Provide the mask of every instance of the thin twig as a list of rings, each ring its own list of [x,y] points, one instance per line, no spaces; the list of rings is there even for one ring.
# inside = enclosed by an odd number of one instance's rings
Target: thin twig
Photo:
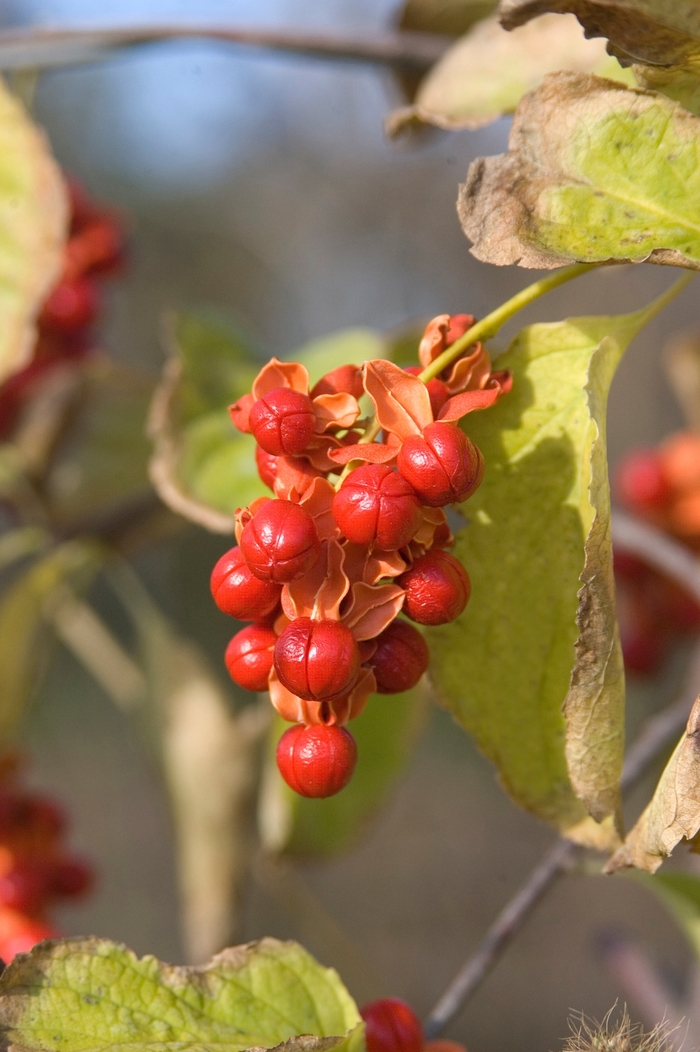
[[[402,31],[365,35],[349,33],[330,34],[297,30],[186,24],[182,25],[148,25],[118,28],[53,30],[47,29],[0,33],[0,69],[51,68],[104,61],[116,51],[156,43],[200,39],[335,60],[340,59],[417,71],[426,70],[441,57],[451,42],[450,38],[433,34]]]
[[[700,603],[700,561],[689,549],[675,541],[660,530],[621,511],[613,511],[612,516],[612,528],[613,542],[621,548],[641,558],[650,566],[676,582]]]
[[[438,1036],[458,1014],[476,992],[499,958],[549,889],[570,867],[582,850],[580,846],[563,837],[558,839],[497,918],[474,953],[458,973],[426,1019],[425,1032],[429,1039]],[[677,700],[670,706],[647,721],[627,755],[621,781],[623,791],[636,783],[659,755],[684,729],[695,697],[700,676],[700,647],[698,647],[690,664],[685,684]]]

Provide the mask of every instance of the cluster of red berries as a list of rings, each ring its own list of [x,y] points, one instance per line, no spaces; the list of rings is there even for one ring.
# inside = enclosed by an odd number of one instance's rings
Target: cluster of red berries
[[[396,998],[385,998],[367,1004],[359,1012],[365,1024],[365,1042],[368,1052],[467,1052],[463,1045],[449,1040],[433,1040],[426,1043],[421,1022],[408,1004]]]
[[[237,545],[216,564],[210,581],[215,602],[224,613],[252,624],[236,634],[226,650],[225,661],[233,681],[250,691],[270,691],[272,703],[284,719],[296,724],[281,737],[277,752],[278,767],[287,783],[303,796],[328,797],[345,787],[356,764],[356,743],[344,725],[362,712],[371,693],[401,693],[416,685],[428,667],[429,653],[423,636],[410,622],[436,626],[453,620],[463,612],[470,595],[470,580],[462,564],[445,549],[453,542],[443,506],[468,499],[481,482],[484,467],[481,453],[456,422],[471,410],[487,408],[510,388],[510,376],[493,372],[485,349],[479,344],[468,347],[446,371],[426,385],[414,373],[382,359],[336,368],[311,388],[305,367],[272,359],[257,376],[251,392],[229,409],[235,426],[256,438],[258,471],[276,498],[262,497],[236,513]],[[418,353],[423,369],[465,333],[475,319],[465,315],[442,315],[428,325]],[[367,395],[375,407],[376,425],[361,420],[360,399]]]
[[[695,552],[700,552],[700,435],[690,431],[683,431],[671,436],[656,448],[635,450],[623,459],[617,471],[615,490],[618,501],[635,514],[677,539]],[[635,556],[623,550],[615,550],[614,561],[618,600],[618,613],[625,664],[629,672],[644,675],[657,671],[677,638],[696,634],[700,629],[700,605],[679,586]]]
[[[98,316],[100,305],[99,285],[102,279],[120,269],[124,259],[124,235],[120,222],[113,212],[90,200],[78,184],[69,180],[70,225],[64,260],[63,274],[45,302],[38,320],[38,335],[31,362],[0,386],[0,438],[7,437],[39,378],[62,362],[83,358],[93,347],[93,326]]]
[[[66,825],[64,813],[52,800],[25,790],[17,784],[18,760],[12,755],[0,758],[0,958],[6,964],[18,953],[25,952],[44,939],[57,937],[58,933],[47,919],[47,910],[54,901],[83,897],[93,885],[93,874],[90,866],[84,861],[66,853],[62,843]]]

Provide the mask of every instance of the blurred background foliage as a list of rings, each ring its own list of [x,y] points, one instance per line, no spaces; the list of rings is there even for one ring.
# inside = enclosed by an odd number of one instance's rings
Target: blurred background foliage
[[[61,164],[96,196],[122,211],[130,232],[128,269],[107,288],[100,339],[107,357],[89,377],[96,395],[56,462],[47,496],[57,523],[81,519],[107,498],[146,491],[146,418],[150,395],[164,363],[163,316],[174,311],[212,310],[263,355],[282,355],[331,333],[359,327],[382,335],[443,311],[483,314],[527,282],[522,273],[473,261],[455,215],[456,190],[472,158],[506,148],[507,119],[482,130],[423,140],[419,147],[388,144],[381,123],[403,98],[390,73],[357,65],[266,54],[210,43],[185,42],[137,49],[100,65],[46,73],[38,84],[33,108]],[[150,679],[146,686],[123,663],[100,683],[72,649],[60,645],[29,718],[25,737],[35,783],[61,796],[75,819],[74,841],[98,864],[101,883],[93,899],[60,915],[64,931],[109,936],[170,961],[184,959],[175,871],[176,847],[160,768],[172,790],[178,752],[146,752],[134,721],[143,691],[171,698],[162,666],[178,659],[185,683],[204,675],[183,638],[193,641],[206,661],[212,726],[255,737],[259,728],[237,724],[247,703],[225,676],[221,655],[232,629],[208,596],[208,573],[230,541],[162,512],[122,541],[147,594],[125,568],[94,578],[90,605],[125,651],[138,646]],[[273,864],[260,854],[243,880],[242,907],[230,937],[250,939],[266,934],[298,938],[325,963],[335,965],[359,1001],[387,993],[405,998],[424,1013],[552,837],[549,831],[511,805],[496,784],[492,769],[446,715],[432,708],[411,767],[375,820],[353,836],[347,850],[325,862],[312,854],[322,825],[310,809],[296,827],[301,856]],[[599,939],[613,928],[645,943],[676,985],[683,984],[689,950],[661,906],[635,881],[575,876],[554,890],[452,1032],[480,1052],[553,1047],[564,1034],[569,1007],[603,1015],[619,992],[599,962]],[[17,0],[0,2],[1,27],[192,20],[371,31],[385,28],[396,14],[394,0],[218,0],[123,0]],[[627,448],[654,443],[683,422],[663,375],[660,350],[669,338],[697,321],[692,289],[638,338],[614,381],[610,405],[609,444],[613,463]],[[645,304],[669,282],[659,267],[611,269],[559,290],[518,319],[517,325],[584,313],[621,313]],[[631,727],[674,691],[682,661],[667,666],[663,680],[629,690]],[[92,552],[82,552],[69,578],[76,595],[93,579]],[[417,709],[399,735],[415,739],[421,720]],[[37,665],[45,659],[50,640],[40,636],[34,646]],[[328,835],[334,846],[347,846],[341,829],[331,821]],[[70,637],[70,619],[57,617],[60,638]]]

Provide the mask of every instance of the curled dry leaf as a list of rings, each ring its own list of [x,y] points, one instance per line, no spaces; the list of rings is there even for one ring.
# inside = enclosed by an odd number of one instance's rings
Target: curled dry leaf
[[[651,262],[700,269],[700,120],[660,94],[626,87],[591,75],[559,73],[548,76],[540,88],[525,96],[516,111],[507,154],[473,161],[459,196],[458,208],[464,231],[473,242],[472,255],[490,263],[549,269],[571,262]]]
[[[506,29],[513,29],[546,12],[575,14],[583,26],[588,37],[608,37],[610,52],[628,62],[633,59],[652,65],[669,65],[682,62],[685,57],[700,47],[700,8],[695,0],[596,0],[501,0],[498,10],[501,22]]]
[[[685,732],[670,759],[660,779],[651,801],[606,867],[606,872],[612,873],[625,868],[634,867],[653,873],[682,839],[691,840],[700,830],[700,697],[693,706]]]
[[[63,249],[68,219],[68,205],[64,184],[45,137],[29,118],[19,101],[0,80],[0,244],[3,277],[0,293],[0,382],[25,365],[31,356],[36,337],[35,320],[43,301],[60,275],[63,259]]]
[[[689,56],[683,63],[667,66],[655,66],[635,64],[633,70],[636,81],[641,87],[660,92],[679,103],[687,110],[697,116],[700,116],[700,51]]]
[[[474,23],[491,15],[497,7],[497,0],[407,0],[400,12],[397,24],[400,29],[456,36],[466,33]]]
[[[422,81],[413,104],[395,111],[387,119],[387,131],[392,138],[418,124],[428,124],[447,130],[476,129],[514,111],[523,95],[540,84],[546,74],[562,69],[587,73],[593,72],[616,79],[632,80],[630,74],[625,74],[616,60],[607,54],[603,40],[587,40],[574,16],[545,15],[509,33],[505,31],[494,16],[480,23],[468,34],[453,45]]]
[[[157,1048],[164,1052],[200,1052],[215,1047],[222,1052],[239,1052],[251,1048],[279,1048],[281,1052],[361,1052],[363,1030],[357,1008],[334,970],[323,968],[297,943],[268,939],[224,950],[203,967],[177,967],[164,964],[152,956],[139,958],[130,950],[109,940],[92,938],[42,943],[28,954],[19,955],[0,977],[0,1021],[6,1042],[19,1052],[119,1048],[140,1052]]]

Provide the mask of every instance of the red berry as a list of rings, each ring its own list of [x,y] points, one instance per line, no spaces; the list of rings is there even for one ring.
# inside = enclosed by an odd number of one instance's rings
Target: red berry
[[[49,839],[59,837],[66,831],[68,824],[66,812],[61,806],[51,799],[41,796],[33,796],[26,799],[27,811],[27,825],[34,829],[44,838]]]
[[[387,465],[370,464],[351,471],[334,497],[332,508],[334,520],[347,539],[353,543],[365,546],[372,545],[386,551],[398,549],[408,544],[416,533],[420,523],[420,505],[414,490],[404,478]]]
[[[621,629],[621,643],[625,667],[626,671],[631,674],[643,675],[650,675],[657,671],[666,656],[667,650],[667,637],[662,633],[648,630],[635,626],[629,626]]]
[[[664,441],[657,451],[664,479],[670,488],[677,491],[683,490],[696,489],[700,488],[700,435],[691,431],[685,431],[676,434]]]
[[[324,798],[336,794],[346,786],[352,777],[357,761],[357,749],[353,736],[343,727],[318,725],[307,727],[296,725],[284,732],[277,746],[276,757],[279,770],[286,783],[296,792],[303,796],[315,798]]]
[[[436,422],[427,426],[420,435],[412,435],[405,439],[399,450],[397,460],[398,471],[411,484],[421,500],[429,506],[440,506],[465,500],[478,488],[483,476],[484,464],[482,454],[473,442],[454,423]]]
[[[97,314],[99,305],[96,287],[93,281],[85,277],[61,281],[54,289],[45,302],[39,319],[42,326],[61,332],[68,332],[88,326],[93,322]]]
[[[225,651],[225,663],[231,677],[237,684],[247,690],[260,692],[268,690],[269,675],[272,669],[274,648],[277,638],[273,630],[265,626],[251,625],[243,629],[232,638]]]
[[[625,456],[619,464],[616,475],[616,491],[621,502],[636,510],[651,510],[661,508],[670,497],[671,491],[664,474],[661,458],[656,450],[637,450]]]
[[[255,576],[265,581],[273,581],[280,584],[291,581],[305,574],[316,562],[320,553],[320,543],[314,520],[303,507],[286,500],[270,500],[261,507],[243,529],[240,544],[245,560]]]
[[[51,877],[50,886],[51,892],[58,897],[71,898],[80,898],[87,894],[91,889],[94,883],[94,871],[88,862],[73,858],[60,861],[56,866]]]
[[[49,891],[51,874],[45,867],[37,863],[29,862],[20,862],[15,865],[13,869],[0,878],[0,904],[23,913],[34,913],[42,906]]]
[[[395,619],[377,638],[377,648],[372,658],[368,663],[373,670],[377,683],[377,692],[386,694],[399,693],[408,690],[416,685],[429,666],[429,651],[426,643],[421,634],[405,621]]]
[[[218,560],[211,574],[211,590],[215,603],[222,612],[240,620],[263,620],[277,608],[281,594],[281,587],[273,582],[261,580],[253,574],[246,562],[240,547],[236,546],[227,552]]]
[[[70,238],[65,249],[65,272],[72,277],[78,277],[88,272],[105,274],[118,270],[124,261],[123,240],[118,224],[111,216],[103,216],[88,223],[77,233]]]
[[[280,635],[275,646],[274,663],[280,682],[296,696],[305,700],[318,701],[330,700],[347,694],[353,687],[359,673],[360,661],[358,646],[351,631],[340,622],[331,620],[313,620],[308,617],[300,617],[291,622]]]
[[[359,1012],[365,1023],[365,1041],[368,1052],[422,1052],[424,1040],[423,1027],[417,1016],[405,1002],[392,998],[385,998],[367,1004]]]
[[[402,610],[409,618],[421,624],[436,625],[448,623],[456,619],[465,608],[470,596],[471,588],[470,579],[463,565],[452,554],[440,549],[433,549],[416,560],[410,568],[395,581],[406,593]]]
[[[625,550],[615,548],[613,555],[613,566],[615,577],[628,582],[640,581],[647,577],[651,571],[647,563],[635,555]]]
[[[315,418],[312,401],[308,396],[288,388],[275,388],[254,403],[249,416],[250,428],[258,444],[268,453],[275,456],[300,454],[306,449],[315,429]]]
[[[437,378],[433,378],[425,385],[428,391],[433,416],[436,418],[450,396],[449,391],[445,383]],[[422,370],[420,366],[406,367],[404,371],[413,375],[419,375]]]
[[[361,370],[356,365],[348,364],[339,367],[322,377],[312,389],[310,397],[314,398],[323,394],[348,393],[352,395],[357,399],[361,398],[364,393]]]
[[[274,485],[277,475],[277,457],[270,454],[263,450],[261,446],[256,445],[255,454],[256,464],[259,476],[262,481],[270,490],[274,491]]]

